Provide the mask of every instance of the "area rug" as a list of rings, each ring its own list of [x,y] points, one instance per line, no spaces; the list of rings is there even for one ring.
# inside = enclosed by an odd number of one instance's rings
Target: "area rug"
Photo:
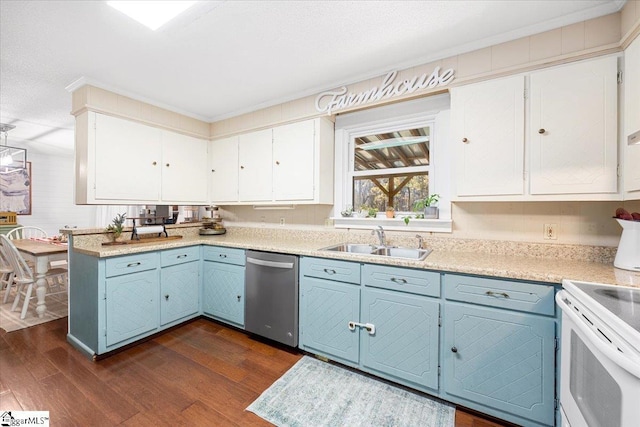
[[[334,365],[305,356],[281,377],[246,409],[279,427],[336,426],[393,426],[454,427],[455,407],[419,395]]]
[[[68,315],[68,302],[66,293],[50,295],[46,297],[46,304],[47,310],[43,318],[39,318],[35,312],[36,304],[36,298],[31,299],[27,314],[24,320],[20,320],[21,303],[17,309],[18,311],[12,312],[11,308],[13,300],[11,296],[8,303],[0,305],[0,328],[8,332],[14,331],[51,321]],[[0,295],[5,296],[2,291]]]

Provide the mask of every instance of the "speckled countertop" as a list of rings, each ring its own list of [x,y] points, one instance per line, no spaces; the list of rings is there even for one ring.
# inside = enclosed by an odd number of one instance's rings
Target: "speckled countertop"
[[[352,234],[341,232],[296,230],[292,231],[252,229],[238,229],[224,235],[214,236],[199,236],[196,228],[171,229],[169,234],[181,234],[184,238],[165,242],[110,246],[100,246],[106,237],[97,229],[95,234],[78,230],[71,233],[74,237],[74,251],[102,258],[203,244],[301,255],[442,271],[561,284],[562,279],[566,279],[640,287],[640,273],[613,268],[611,249],[615,256],[615,248],[602,248],[534,244],[511,242],[477,241],[458,241],[451,239],[425,238],[425,246],[434,250],[424,261],[327,251],[319,249],[341,242],[362,243],[375,243],[369,233]],[[387,233],[391,244],[415,247],[414,235],[409,238],[400,234]]]

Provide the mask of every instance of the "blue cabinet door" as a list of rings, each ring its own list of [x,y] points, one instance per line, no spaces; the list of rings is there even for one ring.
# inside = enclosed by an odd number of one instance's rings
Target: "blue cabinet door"
[[[161,269],[161,283],[160,310],[161,326],[175,321],[198,313],[199,309],[199,264],[197,261],[165,267]]]
[[[359,329],[350,330],[348,325],[350,321],[358,322],[360,305],[360,287],[355,285],[302,276],[300,280],[300,337],[299,341],[302,349],[319,354],[344,362],[358,363],[359,351]]]
[[[373,324],[375,328],[374,333],[370,333],[365,329],[361,329],[361,363],[364,368],[375,373],[379,373],[424,387],[438,390],[439,315],[440,305],[438,301],[431,298],[383,290],[364,288],[362,297],[361,322]]]
[[[159,286],[157,269],[119,276],[107,279],[105,284],[106,326],[106,346],[109,347],[134,337],[142,335],[155,330],[159,327],[158,322],[158,304]]]
[[[445,306],[444,319],[443,379],[445,392],[474,402],[548,425],[554,425],[555,335],[555,322],[551,318],[497,309],[476,307],[466,304],[446,302]]]
[[[228,322],[240,327],[244,327],[244,315],[245,311],[244,296],[245,267],[236,265],[205,261],[204,266],[203,289],[203,312],[220,320]]]

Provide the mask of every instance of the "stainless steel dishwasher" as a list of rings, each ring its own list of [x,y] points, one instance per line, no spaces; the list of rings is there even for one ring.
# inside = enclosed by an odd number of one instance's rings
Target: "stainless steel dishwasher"
[[[246,255],[245,288],[245,330],[250,332],[293,347],[297,346],[298,340],[298,256],[247,250]]]

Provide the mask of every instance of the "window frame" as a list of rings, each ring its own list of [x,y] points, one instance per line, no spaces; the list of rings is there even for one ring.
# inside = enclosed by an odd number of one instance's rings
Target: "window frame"
[[[449,114],[449,95],[446,94],[425,99],[405,102],[403,106],[393,105],[354,113],[336,120],[335,143],[335,193],[333,223],[335,228],[351,228],[368,229],[380,225],[389,230],[412,231],[452,232],[451,208],[449,183],[443,173],[448,173],[450,161],[449,151],[446,146],[448,140]],[[378,175],[382,171],[387,171],[390,175],[408,171],[424,171],[428,172],[430,194],[436,193],[441,196],[438,205],[440,212],[439,219],[422,219],[410,218],[409,223],[405,225],[403,212],[396,213],[397,218],[387,219],[384,212],[379,212],[377,218],[343,218],[340,212],[353,203],[353,177],[371,175],[371,171],[354,171],[354,139],[359,137],[427,126],[430,127],[430,158],[429,165],[404,168],[394,168],[377,170]]]

